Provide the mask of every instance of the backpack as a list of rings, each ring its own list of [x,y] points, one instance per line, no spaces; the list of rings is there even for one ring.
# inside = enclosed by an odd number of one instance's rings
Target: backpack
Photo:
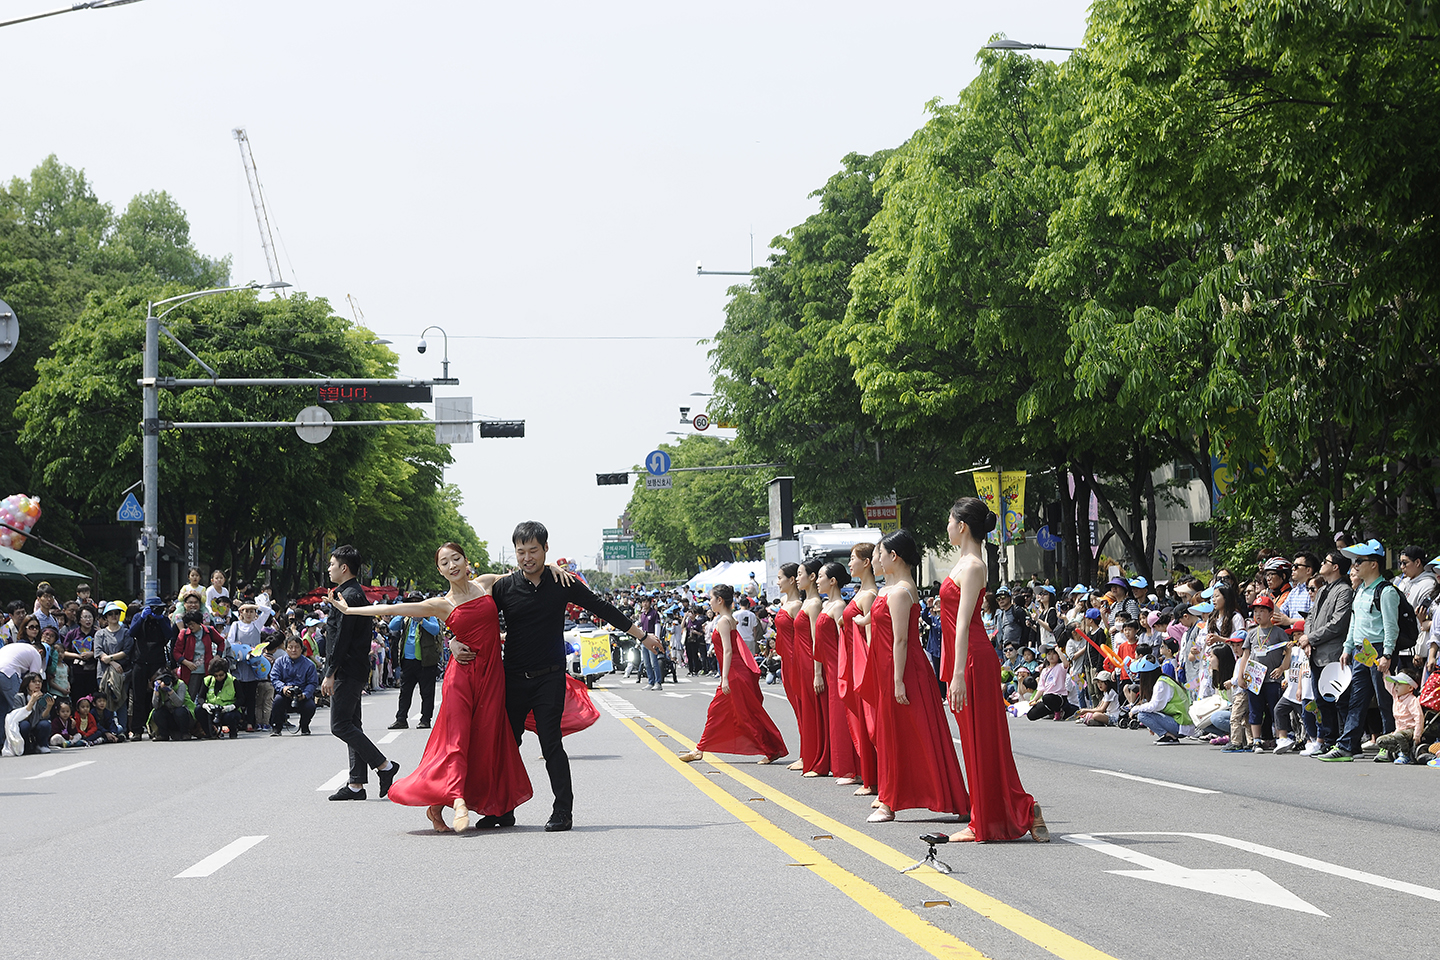
[[[1374,592],[1372,602],[1372,612],[1380,612],[1380,597],[1386,586],[1394,588],[1399,596],[1399,631],[1396,646],[1396,652],[1413,652],[1418,640],[1419,630],[1417,615],[1403,590],[1387,579],[1382,579]]]

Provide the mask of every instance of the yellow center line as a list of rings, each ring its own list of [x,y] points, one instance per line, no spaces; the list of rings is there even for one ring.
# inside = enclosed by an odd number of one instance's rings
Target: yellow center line
[[[950,876],[926,866],[905,874],[1064,960],[1116,960],[1112,956]],[[912,865],[914,859],[860,831],[815,810],[707,753],[705,761],[741,784],[851,846],[898,871]],[[694,744],[680,733],[657,719],[649,718],[656,727],[668,733],[677,742],[693,750]]]
[[[809,845],[799,840],[753,810],[685,763],[634,720],[622,719],[623,723],[647,745],[695,786],[737,819],[792,858],[797,865],[804,866],[931,955],[948,960],[986,960],[984,954],[945,931],[924,920],[878,888],[836,864]]]

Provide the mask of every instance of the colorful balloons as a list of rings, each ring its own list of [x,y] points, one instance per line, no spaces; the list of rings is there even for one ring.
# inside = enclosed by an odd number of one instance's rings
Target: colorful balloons
[[[8,526],[0,528],[0,546],[18,550],[22,548],[27,538],[23,535],[30,530],[41,515],[40,501],[25,494],[14,494],[0,502],[0,521]]]

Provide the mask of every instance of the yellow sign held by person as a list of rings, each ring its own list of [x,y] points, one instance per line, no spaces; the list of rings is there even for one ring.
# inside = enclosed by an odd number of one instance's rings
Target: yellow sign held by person
[[[997,517],[997,528],[986,537],[993,544],[1024,542],[1024,498],[1027,475],[1026,470],[997,472],[975,472],[973,476],[978,496]]]
[[[611,649],[610,637],[606,632],[592,635],[583,635],[579,637],[580,647],[581,675],[606,674],[612,672]]]

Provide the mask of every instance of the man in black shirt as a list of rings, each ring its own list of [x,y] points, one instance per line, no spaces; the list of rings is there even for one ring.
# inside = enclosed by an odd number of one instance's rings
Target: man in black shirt
[[[537,521],[519,523],[512,536],[519,570],[495,582],[491,592],[507,626],[504,654],[507,711],[517,743],[522,739],[525,718],[532,712],[555,799],[552,815],[545,825],[546,832],[570,830],[573,823],[573,790],[569,761],[562,742],[561,723],[565,697],[566,655],[564,628],[566,603],[575,603],[659,652],[660,641],[640,628],[613,605],[595,595],[579,580],[568,586],[561,585],[546,565],[548,530]],[[476,654],[454,639],[450,644],[451,654],[459,663],[469,662]],[[509,826],[515,823],[513,811],[502,816],[481,818],[479,826]]]

